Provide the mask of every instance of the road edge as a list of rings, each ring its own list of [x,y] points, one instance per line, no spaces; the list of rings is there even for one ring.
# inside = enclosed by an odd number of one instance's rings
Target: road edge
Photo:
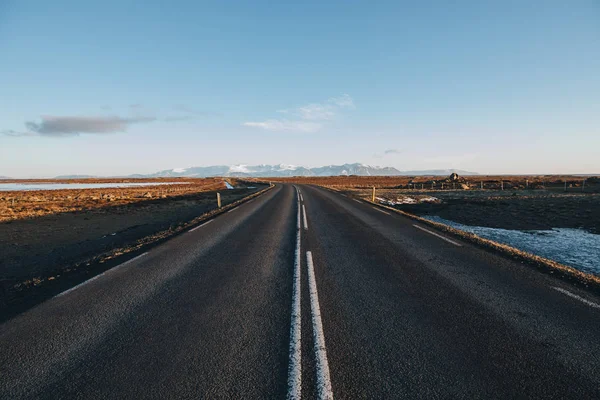
[[[35,297],[35,291],[48,291],[46,295],[39,293],[41,301],[52,296],[57,291],[63,291],[108,270],[121,263],[127,261],[127,256],[136,256],[150,248],[165,242],[176,236],[217,217],[273,189],[275,185],[271,184],[265,188],[217,209],[205,213],[174,228],[163,230],[136,240],[130,247],[118,247],[101,253],[74,264],[65,266],[65,270],[60,274],[67,279],[57,279],[52,275],[36,277],[27,281],[19,282],[7,280],[0,281],[0,323],[11,317],[15,312],[10,311],[14,307],[17,314],[25,310],[20,310],[21,306],[26,309],[40,302],[29,303],[31,297]],[[98,268],[103,264],[107,264],[107,268]],[[61,290],[54,290],[49,286],[55,286]],[[87,271],[83,270],[82,266],[89,267]],[[77,275],[85,276],[78,280]],[[70,279],[72,285],[67,283]]]
[[[431,221],[426,219],[399,209],[374,202],[368,199],[359,198],[364,202],[396,213],[434,228],[438,230],[483,248],[503,255],[509,258],[526,263],[569,282],[579,284],[600,294],[600,276],[589,274],[578,270],[574,268],[549,259],[526,252],[513,247],[460,230],[438,222]],[[324,188],[338,193],[342,191],[322,186]]]

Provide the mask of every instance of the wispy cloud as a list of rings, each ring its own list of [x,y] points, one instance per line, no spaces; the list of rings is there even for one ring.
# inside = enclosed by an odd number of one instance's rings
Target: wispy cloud
[[[245,122],[241,125],[249,127],[259,128],[271,131],[283,131],[304,132],[308,133],[315,132],[321,129],[322,125],[318,123],[303,121],[296,121],[271,119],[261,122]]]
[[[331,98],[324,102],[320,103],[312,103],[302,106],[290,109],[277,110],[277,112],[289,116],[294,119],[271,119],[256,122],[252,121],[242,123],[243,126],[265,129],[271,131],[315,132],[323,128],[327,122],[333,120],[340,113],[345,110],[354,109],[355,107],[353,99],[348,94],[341,95],[343,96]]]
[[[378,158],[382,158],[388,155],[401,154],[402,152],[402,150],[394,148],[384,150],[382,153],[377,153],[373,154],[373,157]]]
[[[132,124],[155,121],[156,117],[150,117],[138,116],[130,118],[126,118],[115,116],[95,116],[91,117],[71,116],[42,116],[40,122],[28,121],[24,123],[28,131],[22,132],[11,130],[1,132],[5,135],[12,136],[46,136],[55,137],[76,136],[82,134],[103,134],[121,132],[125,131]]]

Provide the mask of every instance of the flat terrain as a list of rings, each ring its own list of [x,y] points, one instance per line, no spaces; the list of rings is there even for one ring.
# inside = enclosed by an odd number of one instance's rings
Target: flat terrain
[[[0,191],[0,222],[9,221],[75,211],[87,211],[144,202],[159,198],[167,198],[210,191],[225,189],[225,184],[222,178],[191,179],[171,178],[157,178],[155,179],[85,179],[63,180],[5,180],[0,183],[36,183],[55,184],[59,183],[104,184],[132,183],[139,184],[148,183],[148,186],[92,189],[36,190]],[[174,183],[178,184],[170,185],[152,186],[151,183]]]
[[[159,188],[146,187],[122,190],[127,195],[114,201],[98,200],[87,201],[97,190],[82,190],[78,198],[73,200],[69,210],[78,207],[76,211],[48,213],[42,216],[16,219],[0,223],[0,282],[3,286],[4,295],[9,303],[23,295],[22,291],[49,280],[66,279],[68,274],[83,273],[88,269],[95,268],[96,258],[100,253],[110,258],[142,243],[167,237],[189,221],[217,208],[215,186],[219,186],[223,205],[227,205],[261,189],[265,185],[257,185],[252,189],[245,188],[225,190],[223,180],[198,187],[192,185],[163,186]],[[34,194],[40,197],[54,199],[64,198],[64,193],[52,193],[55,191],[44,191]],[[164,193],[166,195],[137,198],[134,193]],[[98,189],[104,193],[120,193],[121,189]],[[29,192],[20,192],[22,196],[32,196]],[[55,204],[64,200],[47,200]],[[241,188],[247,186],[240,183]]]
[[[450,180],[448,176],[352,176],[311,177],[268,178],[270,181],[316,185],[337,188],[362,188],[413,189],[417,188],[442,190],[461,189],[464,184],[466,189],[480,189],[482,185],[484,189],[498,190],[503,189],[508,190],[531,189],[562,192],[567,180],[567,191],[574,192],[582,192],[584,188],[586,192],[600,192],[600,176],[590,176],[586,177],[570,175],[499,175],[495,176],[485,175],[459,176],[457,180]]]
[[[419,216],[433,215],[467,225],[506,229],[529,230],[546,230],[554,228],[581,228],[593,233],[600,233],[600,193],[564,193],[539,190],[501,191],[486,190],[482,191],[446,191],[382,189],[375,192],[378,201],[390,204],[397,208]],[[370,200],[372,193],[369,189],[339,189],[344,193]],[[410,199],[416,200],[414,204],[409,203]]]
[[[461,399],[488,398],[591,399],[600,397],[600,297],[519,262],[500,256],[359,200],[315,186],[298,185],[299,195],[291,185],[281,185],[192,231],[179,235],[83,284],[0,324],[0,398],[158,398],[280,398],[301,392],[303,398],[453,398]]]

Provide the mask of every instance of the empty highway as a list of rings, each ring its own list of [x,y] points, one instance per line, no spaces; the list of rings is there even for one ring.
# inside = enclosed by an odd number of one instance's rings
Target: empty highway
[[[0,325],[0,398],[163,399],[319,398],[370,399],[413,399],[600,398],[600,297],[522,264],[490,252],[373,205],[319,187],[276,185],[272,190],[44,302]]]

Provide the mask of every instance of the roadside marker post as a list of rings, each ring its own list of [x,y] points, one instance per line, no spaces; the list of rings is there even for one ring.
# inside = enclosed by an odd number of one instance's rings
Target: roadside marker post
[[[217,202],[218,208],[221,208],[221,200],[220,193],[217,193]]]
[[[582,184],[582,193],[585,189],[585,185],[586,179],[583,179]]]
[[[374,204],[375,200],[375,194],[376,190],[374,186],[373,185],[372,192],[372,201]]]

